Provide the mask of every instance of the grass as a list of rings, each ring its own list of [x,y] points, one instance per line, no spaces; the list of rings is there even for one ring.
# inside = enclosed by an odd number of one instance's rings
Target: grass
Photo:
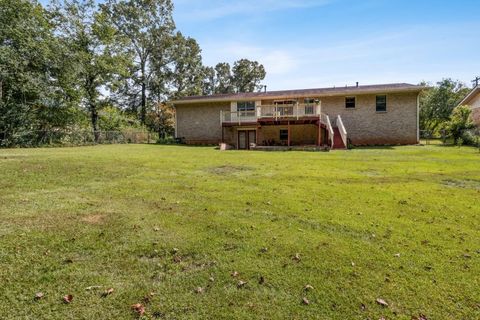
[[[325,153],[289,152],[220,152],[211,148],[143,145],[112,145],[98,147],[0,150],[0,302],[0,319],[134,319],[131,304],[140,303],[145,306],[144,318],[187,319],[416,319],[423,315],[428,319],[480,319],[480,154],[477,149],[439,146],[375,148]],[[62,303],[62,296],[74,295],[71,304]],[[378,298],[386,300],[388,308],[375,303]],[[41,300],[33,299],[37,291],[45,294]],[[101,294],[111,287],[115,291],[106,297]],[[314,286],[314,290],[304,291],[306,285]],[[202,287],[203,293],[195,293],[197,287]],[[247,283],[239,288],[239,280]],[[309,305],[301,303],[307,297]]]

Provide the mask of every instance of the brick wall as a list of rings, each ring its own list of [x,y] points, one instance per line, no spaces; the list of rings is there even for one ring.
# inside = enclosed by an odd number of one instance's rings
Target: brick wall
[[[184,138],[187,144],[218,144],[221,140],[222,130],[221,132],[220,115],[221,110],[229,112],[230,110],[230,102],[224,102],[220,103],[205,103],[180,105],[176,105],[177,137]]]
[[[345,97],[320,97],[322,104],[322,111],[334,119],[340,114],[349,137],[355,145],[410,144],[417,144],[417,93],[393,93],[387,95],[387,112],[376,112],[376,95],[356,95],[356,109],[345,109]],[[189,144],[216,144],[221,141],[222,131],[220,123],[220,111],[230,111],[231,107],[230,101],[220,103],[201,103],[181,105],[176,105],[177,129],[177,137],[183,137]],[[309,144],[316,128],[315,126],[297,126],[292,126],[292,142],[297,143]],[[267,139],[279,140],[279,127],[273,127],[269,128],[263,127],[260,132],[260,142]],[[231,128],[224,130],[226,141],[236,143],[236,130]],[[272,101],[262,101],[263,105]]]
[[[477,126],[480,126],[480,94],[477,94],[468,104],[472,109],[472,117]]]
[[[345,97],[325,97],[321,98],[322,104],[322,112],[327,114],[334,120],[339,114],[342,119],[348,135],[354,145],[411,144],[417,143],[417,93],[397,93],[393,94],[387,94],[387,112],[376,112],[376,95],[360,95],[356,96],[356,109],[345,109]]]

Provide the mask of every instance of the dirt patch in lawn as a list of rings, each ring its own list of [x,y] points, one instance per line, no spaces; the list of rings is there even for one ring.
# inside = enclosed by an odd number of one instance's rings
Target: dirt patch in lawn
[[[218,175],[226,175],[253,171],[254,169],[255,168],[244,166],[239,166],[223,165],[221,166],[216,166],[207,168],[206,171]]]
[[[442,184],[446,186],[452,187],[463,188],[469,189],[480,190],[480,181],[468,179],[464,180],[448,179],[442,181]]]
[[[82,221],[87,223],[95,225],[104,224],[106,219],[106,215],[104,214],[93,214],[81,218]]]

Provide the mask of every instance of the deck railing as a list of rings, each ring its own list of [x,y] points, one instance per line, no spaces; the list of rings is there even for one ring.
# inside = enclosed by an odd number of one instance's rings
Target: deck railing
[[[320,105],[308,104],[293,104],[289,105],[267,105],[257,106],[255,110],[245,111],[236,111],[232,112],[226,111],[222,111],[220,116],[222,123],[238,123],[255,122],[263,118],[271,118],[276,120],[287,119],[299,119],[307,117],[319,117],[321,114],[321,109]]]
[[[333,149],[334,141],[334,131],[328,115],[326,115],[322,114],[322,120],[321,118],[322,123],[326,125],[329,135],[330,145]]]

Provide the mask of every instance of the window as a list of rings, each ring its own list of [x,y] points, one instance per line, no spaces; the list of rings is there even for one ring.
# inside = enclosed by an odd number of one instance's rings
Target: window
[[[304,99],[305,111],[305,115],[313,115],[314,113],[315,99],[311,98],[306,98]]]
[[[305,98],[304,100],[304,104],[308,105],[312,105],[315,104],[315,99],[311,98]]]
[[[278,100],[273,102],[277,105],[295,105],[296,103],[296,101],[292,100]]]
[[[345,100],[345,108],[352,109],[354,109],[356,106],[356,98],[354,97],[346,97]]]
[[[251,101],[248,101],[244,102],[237,102],[237,110],[238,112],[245,111],[255,111],[255,102]]]
[[[288,130],[286,129],[281,129],[280,132],[280,140],[283,141],[288,140]]]
[[[386,95],[378,95],[380,96],[376,96],[376,111],[379,112],[383,112],[387,111],[387,99]]]

